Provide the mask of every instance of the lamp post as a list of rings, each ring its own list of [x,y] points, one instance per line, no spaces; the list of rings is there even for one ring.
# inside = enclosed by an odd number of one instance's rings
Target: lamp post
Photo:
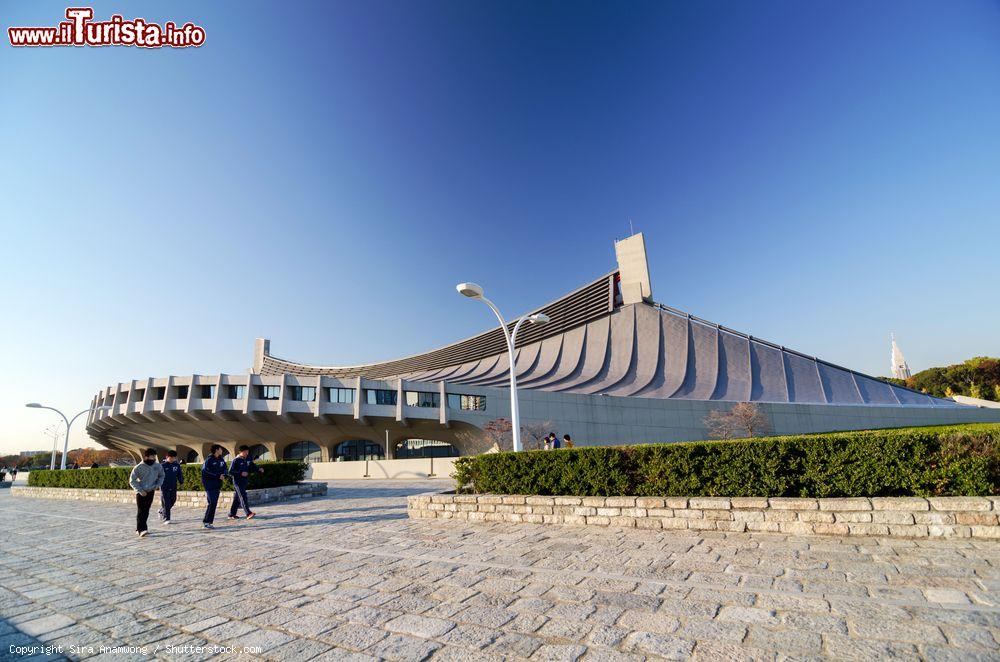
[[[509,361],[510,387],[510,398],[513,450],[522,451],[516,376],[514,350],[517,333],[522,324],[526,321],[532,324],[546,324],[551,320],[547,315],[540,313],[523,316],[517,319],[512,330],[508,330],[508,325],[499,310],[490,300],[485,297],[483,288],[475,283],[461,283],[456,286],[456,290],[465,297],[482,301],[493,311],[499,321],[507,344]]]
[[[36,408],[47,409],[57,412],[63,419],[66,426],[66,431],[64,443],[64,448],[61,460],[61,469],[65,469],[68,450],[69,437],[71,425],[80,416],[92,412],[109,410],[112,407],[105,405],[86,409],[74,415],[71,419],[67,419],[66,415],[58,409],[37,403],[29,403],[24,406],[31,408]],[[55,455],[56,451],[54,445],[50,466],[50,470],[55,468]]]

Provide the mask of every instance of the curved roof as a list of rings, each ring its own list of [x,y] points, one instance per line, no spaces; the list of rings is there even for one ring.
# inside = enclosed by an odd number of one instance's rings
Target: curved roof
[[[696,400],[809,403],[844,405],[886,405],[961,406],[952,401],[936,398],[749,336],[660,304],[646,302],[621,304],[617,270],[537,310],[551,317],[550,325],[523,327],[515,353],[519,387],[556,392]],[[351,367],[324,367],[288,361],[271,356],[267,344],[261,345],[254,365],[262,375],[294,374],[304,376],[391,378],[501,387],[509,381],[506,345],[500,328],[426,353],[386,362]]]

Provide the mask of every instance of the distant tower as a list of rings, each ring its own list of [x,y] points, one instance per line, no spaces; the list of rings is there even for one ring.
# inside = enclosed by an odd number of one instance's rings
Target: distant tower
[[[910,370],[901,351],[895,341],[894,334],[890,334],[891,342],[891,369],[893,377],[899,379],[908,379],[911,375]]]

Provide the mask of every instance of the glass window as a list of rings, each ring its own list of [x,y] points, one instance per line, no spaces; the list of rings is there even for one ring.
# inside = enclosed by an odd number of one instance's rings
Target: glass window
[[[435,408],[439,406],[439,394],[434,392],[426,392],[406,391],[406,406]]]
[[[468,410],[473,411],[486,411],[486,396],[469,395],[459,394],[453,394],[449,393],[447,396],[448,407],[452,409]]]
[[[166,387],[154,387],[152,390],[152,397],[154,401],[159,401],[164,399],[165,395]]]
[[[396,444],[395,459],[405,459],[435,457],[457,457],[459,454],[456,448],[450,444],[436,440],[414,439],[408,439]]]
[[[393,390],[381,389],[366,389],[366,403],[372,405],[397,405],[397,392]]]
[[[381,445],[365,440],[349,440],[341,443],[336,447],[335,454],[336,460],[341,461],[379,460],[384,458],[384,450]]]
[[[179,385],[175,387],[175,397],[178,399],[187,399],[189,394],[189,385]]]
[[[227,385],[226,390],[227,394],[227,398],[232,399],[245,399],[246,395],[246,385]]]
[[[200,398],[205,399],[213,399],[215,395],[215,385],[200,385],[199,388],[200,394]]]
[[[143,401],[145,393],[145,389],[136,389],[134,392],[134,401]],[[161,398],[153,398],[156,399],[163,399]]]
[[[281,390],[280,386],[263,385],[258,387],[259,398],[263,400],[277,400],[280,398]]]
[[[292,400],[297,401],[311,402],[315,400],[316,391],[315,387],[294,386],[290,386],[290,395]]]
[[[252,459],[258,461],[270,461],[274,459],[267,447],[262,444],[251,445],[249,456]]]
[[[310,441],[301,441],[288,445],[283,452],[283,460],[294,460],[308,462],[321,462],[321,451],[318,445]]]
[[[335,387],[327,388],[328,394],[328,401],[332,403],[343,403],[350,404],[354,402],[355,390],[350,388]]]

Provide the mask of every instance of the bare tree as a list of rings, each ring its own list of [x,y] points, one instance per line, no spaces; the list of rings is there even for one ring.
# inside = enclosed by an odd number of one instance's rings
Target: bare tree
[[[487,422],[481,430],[463,431],[458,435],[469,454],[475,454],[513,450],[512,425],[508,419],[500,418]],[[552,428],[552,422],[547,421],[521,426],[521,434],[525,450],[534,450],[542,448],[544,438]]]
[[[533,423],[521,426],[521,431],[522,441],[525,450],[543,450],[544,440],[552,429],[553,425],[551,421],[545,421],[543,422]]]
[[[469,455],[470,454],[479,454],[487,452],[512,451],[512,424],[508,419],[500,418],[487,422],[481,430],[477,429],[460,432],[458,435]]]
[[[745,402],[735,404],[729,411],[716,410],[712,411],[702,420],[711,438],[721,439],[742,438],[760,436],[770,433],[772,429],[769,419],[759,408],[756,404]]]

